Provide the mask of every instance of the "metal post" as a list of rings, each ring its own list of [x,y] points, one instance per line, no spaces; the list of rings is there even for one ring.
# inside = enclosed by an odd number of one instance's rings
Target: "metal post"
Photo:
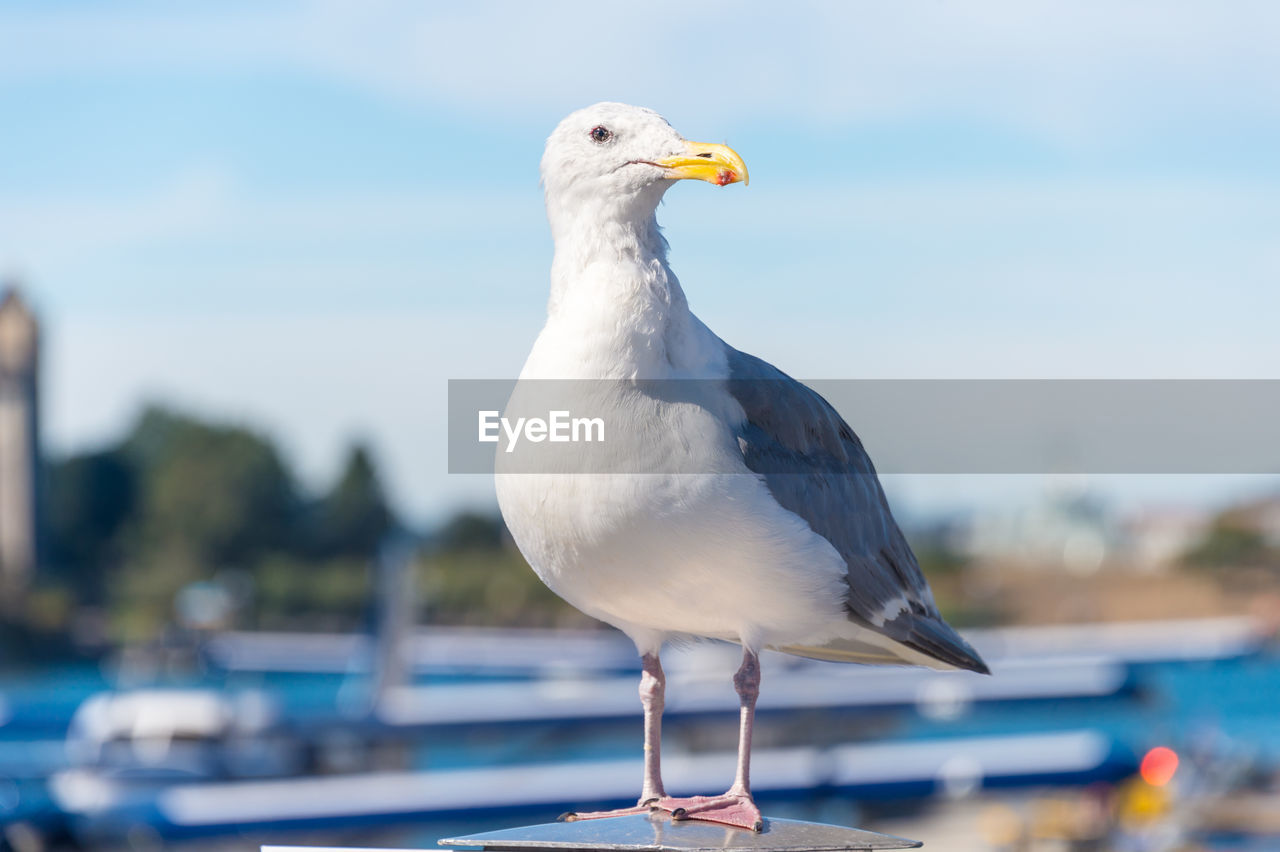
[[[921,842],[867,831],[804,821],[765,818],[763,831],[757,832],[691,819],[674,821],[664,811],[605,819],[551,823],[439,840],[440,845],[457,849],[477,848],[490,852],[653,852],[838,852],[919,848]]]

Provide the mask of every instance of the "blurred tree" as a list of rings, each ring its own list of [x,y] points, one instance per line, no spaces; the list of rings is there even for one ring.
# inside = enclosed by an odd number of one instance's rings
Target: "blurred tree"
[[[1193,566],[1219,568],[1246,568],[1280,564],[1280,555],[1270,548],[1265,535],[1259,530],[1235,517],[1230,513],[1225,513],[1216,519],[1200,542],[1190,549],[1183,558],[1184,563]]]
[[[67,620],[76,607],[107,605],[112,634],[119,640],[140,641],[156,637],[174,618],[174,599],[182,589],[231,576],[244,580],[235,596],[243,621],[252,626],[357,629],[368,608],[370,559],[396,523],[367,446],[352,446],[333,489],[316,500],[301,495],[285,460],[269,439],[247,428],[206,422],[155,406],[144,411],[129,434],[115,447],[51,462],[46,482],[47,540],[51,569],[42,580],[48,588],[38,613],[41,624]]]
[[[928,580],[937,605],[948,622],[959,627],[983,626],[998,623],[1007,619],[998,604],[980,593],[981,586],[972,582],[970,558],[957,547],[962,521],[955,519],[949,519],[928,525],[909,527],[906,533],[921,570]]]
[[[330,492],[319,503],[314,514],[316,521],[315,540],[319,554],[326,557],[340,556],[373,557],[385,536],[395,527],[395,519],[388,505],[369,450],[361,443],[350,449],[340,477]]]
[[[597,622],[570,606],[545,586],[514,548],[437,551],[419,561],[419,586],[423,603],[421,618],[425,623],[513,627],[582,627],[601,626]]]
[[[367,616],[371,591],[371,562],[384,538],[398,526],[368,447],[352,445],[331,490],[316,499],[300,493],[286,461],[268,438],[242,427],[204,422],[191,416],[155,407],[147,409],[118,446],[52,463],[47,484],[49,548],[61,572],[39,608],[40,622],[63,626],[77,606],[104,605],[111,635],[118,641],[145,641],[159,636],[174,619],[174,601],[181,591],[234,576],[246,581],[235,595],[239,624],[261,629],[357,630]],[[443,525],[432,539],[431,553],[419,562],[427,619],[439,623],[541,626],[595,625],[548,590],[524,562],[497,513],[461,512]]]
[[[154,407],[145,410],[117,451],[132,472],[134,492],[130,515],[124,523],[121,567],[112,573],[108,586],[113,636],[129,642],[153,638],[172,621],[175,596],[191,583],[208,580],[226,568],[251,570],[268,554],[296,549],[304,506],[286,464],[270,440],[246,428],[206,423],[189,416]]]
[[[135,531],[137,546],[149,551],[183,550],[198,564],[219,567],[225,564],[240,564],[265,551],[290,548],[302,506],[291,476],[271,442],[244,428],[206,425],[192,418],[151,407],[143,415],[121,449],[137,470],[139,510]]]
[[[433,535],[431,552],[419,562],[421,596],[424,603],[422,619],[432,624],[457,624],[512,627],[593,627],[601,624],[572,607],[549,590],[529,567],[514,545],[500,516],[464,510],[451,518]]]
[[[932,581],[941,576],[961,574],[969,562],[969,558],[956,545],[961,539],[963,522],[957,519],[950,518],[926,524],[917,524],[906,528],[905,533],[923,573]]]
[[[134,470],[119,450],[113,449],[78,455],[50,464],[46,479],[46,532],[51,579],[75,589],[80,602],[94,604],[103,603],[105,572],[122,560],[123,532],[136,507],[136,486]]]
[[[246,626],[270,630],[356,630],[361,628],[367,612],[370,590],[370,561],[366,559],[339,558],[324,560],[296,557],[284,554],[271,554],[256,565],[256,593]]]
[[[499,550],[511,543],[505,524],[500,515],[495,513],[487,514],[469,510],[457,513],[448,520],[434,536],[435,549],[445,552],[457,552],[477,550]]]

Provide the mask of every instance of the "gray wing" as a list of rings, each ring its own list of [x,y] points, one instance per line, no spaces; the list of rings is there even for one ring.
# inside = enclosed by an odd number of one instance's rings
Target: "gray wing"
[[[804,519],[814,531],[829,541],[846,561],[848,589],[845,610],[852,621],[948,665],[984,673],[989,671],[977,653],[941,618],[915,556],[892,515],[871,460],[851,428],[824,398],[763,360],[727,347],[730,372],[727,388],[747,415],[738,433],[739,444],[748,468],[760,475],[779,504]],[[832,659],[867,658],[867,653],[841,654],[839,648],[784,648],[800,655]]]

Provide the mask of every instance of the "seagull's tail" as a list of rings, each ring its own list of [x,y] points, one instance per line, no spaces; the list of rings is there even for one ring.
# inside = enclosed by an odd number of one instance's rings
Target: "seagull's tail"
[[[975,649],[941,618],[927,617],[916,617],[913,621],[908,636],[901,640],[904,645],[956,669],[972,671],[983,674],[990,674],[990,669]]]
[[[977,651],[940,617],[914,615],[906,626],[900,618],[895,626],[907,628],[892,637],[874,630],[851,625],[851,632],[820,645],[782,646],[777,649],[798,656],[829,661],[874,664],[918,665],[936,669],[958,669],[990,674],[990,670]]]

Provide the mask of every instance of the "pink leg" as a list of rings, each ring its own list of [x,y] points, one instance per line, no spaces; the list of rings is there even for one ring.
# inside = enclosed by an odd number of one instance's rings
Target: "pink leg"
[[[661,775],[661,728],[665,697],[665,676],[657,653],[644,655],[642,659],[642,676],[639,690],[644,712],[644,774],[639,805],[646,805],[665,796]]]
[[[644,712],[644,771],[641,794],[637,806],[606,811],[563,814],[561,820],[573,821],[621,816],[650,812],[653,804],[665,797],[661,776],[661,722],[664,705],[665,685],[665,676],[657,653],[642,655],[642,673],[639,690]]]
[[[658,802],[658,806],[671,812],[673,819],[694,819],[715,822],[760,832],[764,826],[762,816],[751,795],[749,770],[755,705],[759,694],[760,672],[758,656],[745,647],[743,663],[735,675],[734,683],[740,699],[740,737],[737,769],[734,784],[724,795],[712,797],[694,797],[681,799],[665,798]]]

